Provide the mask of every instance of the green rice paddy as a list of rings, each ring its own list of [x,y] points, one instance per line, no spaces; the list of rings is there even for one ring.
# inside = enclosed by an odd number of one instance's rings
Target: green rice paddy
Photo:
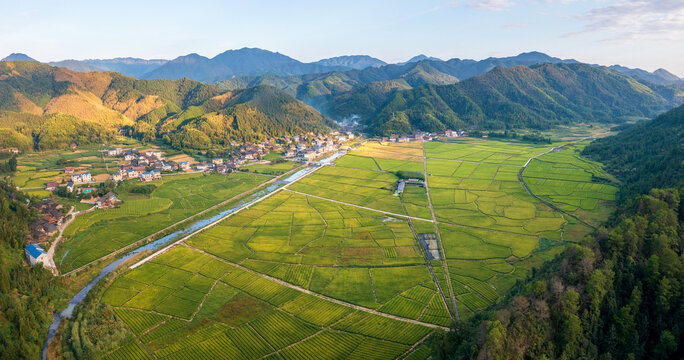
[[[115,280],[102,297],[129,326],[136,340],[115,351],[133,355],[141,345],[149,352],[142,355],[166,359],[205,358],[265,359],[275,358],[296,359],[387,358],[427,359],[430,348],[421,342],[439,326],[448,326],[457,310],[464,319],[499,301],[518,280],[562,249],[567,242],[578,241],[590,229],[551,207],[548,202],[586,221],[596,221],[613,200],[615,188],[595,179],[607,177],[599,164],[580,159],[572,147],[542,155],[552,147],[496,141],[425,142],[426,163],[420,143],[386,145],[371,142],[270,197],[239,212]],[[135,205],[90,221],[112,221],[136,215],[149,217],[175,207],[174,197],[153,196]],[[429,197],[424,187],[407,186],[403,194],[395,195],[398,170],[422,172],[426,165]],[[416,235],[438,231],[440,259],[429,260]],[[517,176],[532,156],[522,175],[539,201],[528,193]]]

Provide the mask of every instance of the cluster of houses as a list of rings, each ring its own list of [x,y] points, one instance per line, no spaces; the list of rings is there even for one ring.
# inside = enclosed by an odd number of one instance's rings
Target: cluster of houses
[[[116,182],[136,178],[143,182],[146,182],[161,179],[161,171],[167,172],[176,171],[180,168],[179,164],[172,162],[165,162],[162,151],[154,150],[141,152],[136,149],[129,149],[125,151],[121,148],[107,149],[107,155],[112,156],[123,157],[123,161],[128,161],[128,163],[121,166],[117,173],[112,175],[112,180]]]
[[[61,211],[63,205],[58,203],[51,199],[45,199],[33,205],[37,210],[40,215],[30,225],[26,240],[28,244],[37,243],[43,243],[48,241],[50,237],[57,233],[59,227],[62,223],[66,215],[65,213]]]
[[[288,144],[287,149],[285,153],[285,157],[293,160],[306,161],[311,161],[323,155],[324,154],[336,151],[347,141],[354,139],[354,134],[350,132],[342,133],[335,131],[328,135],[323,135],[319,134],[311,137],[310,142],[308,137],[298,136],[294,136]]]
[[[428,133],[421,131],[417,131],[410,135],[392,135],[388,137],[383,137],[382,141],[386,142],[405,143],[413,141],[432,141],[432,140],[440,137],[444,137],[448,138],[450,137],[469,136],[468,132],[461,129],[457,131],[451,130],[447,130],[443,132],[437,133]]]

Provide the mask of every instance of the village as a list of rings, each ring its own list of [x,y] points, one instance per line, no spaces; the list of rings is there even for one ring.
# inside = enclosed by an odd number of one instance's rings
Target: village
[[[113,158],[118,167],[114,173],[110,173],[107,179],[116,184],[123,181],[131,180],[145,183],[160,180],[162,176],[184,173],[208,173],[228,174],[250,164],[267,164],[273,162],[263,159],[271,153],[278,153],[275,161],[292,161],[300,163],[313,163],[316,159],[339,150],[356,137],[353,133],[334,131],[328,134],[315,134],[311,133],[267,139],[258,144],[242,144],[232,143],[233,148],[225,158],[215,156],[205,161],[195,162],[189,160],[175,161],[167,159],[163,151],[155,149],[142,151],[135,148],[110,148],[101,151],[103,157]],[[55,180],[46,182],[44,190],[76,198],[82,203],[91,205],[90,209],[74,212],[67,212],[63,205],[51,198],[46,198],[33,204],[39,215],[31,224],[29,233],[26,237],[27,246],[25,252],[30,265],[40,264],[51,269],[55,266],[51,257],[43,248],[55,241],[68,224],[66,220],[68,216],[98,210],[105,210],[119,207],[120,200],[114,192],[104,190],[98,185],[104,182],[101,176],[97,178],[88,171],[77,172],[75,166],[65,166],[62,172],[65,178],[61,184]]]

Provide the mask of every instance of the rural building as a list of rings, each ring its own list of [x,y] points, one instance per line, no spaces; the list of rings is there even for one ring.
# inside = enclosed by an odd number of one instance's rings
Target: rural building
[[[111,179],[115,182],[118,182],[124,180],[125,176],[125,174],[121,172],[114,173],[116,174],[111,175]]]
[[[206,165],[208,164],[202,163],[196,165],[196,170],[200,171],[204,171],[207,170],[208,166]]]
[[[149,151],[146,153],[149,157],[154,158],[158,160],[162,160],[162,152],[158,150],[152,150],[154,151]]]
[[[74,184],[73,182],[69,182],[66,184],[66,188],[68,192],[73,192],[74,190]]]
[[[189,169],[190,167],[189,163],[187,161],[183,161],[179,163],[179,168],[183,170]]]
[[[67,174],[73,174],[74,172],[74,167],[65,167],[64,169],[64,173]]]
[[[445,136],[448,137],[457,137],[459,136],[457,131],[450,130],[446,130],[445,132]]]
[[[215,158],[211,160],[214,165],[219,165],[223,164],[223,159],[221,158]]]
[[[45,190],[49,191],[53,191],[57,190],[58,184],[58,183],[54,181],[51,181],[46,183]]]
[[[30,265],[34,266],[40,262],[44,267],[49,267],[49,263],[48,254],[39,246],[35,244],[31,244],[25,247],[25,252],[28,261]]]

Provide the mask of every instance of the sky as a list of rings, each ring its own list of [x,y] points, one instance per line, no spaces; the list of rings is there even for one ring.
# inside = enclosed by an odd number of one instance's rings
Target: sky
[[[451,0],[390,1],[356,0],[337,1],[197,0],[187,1],[119,0],[100,5],[95,1],[66,0],[62,1],[4,1],[0,15],[0,58],[18,51],[43,62],[70,59],[128,57],[171,59],[191,53],[212,57],[228,49],[256,47],[279,52],[305,62],[341,55],[366,54],[391,63],[406,60],[418,54],[442,58],[481,59],[489,57],[510,56],[529,51],[540,51],[556,57],[576,59],[583,62],[605,65],[618,64],[652,71],[662,67],[684,78],[684,0]]]

